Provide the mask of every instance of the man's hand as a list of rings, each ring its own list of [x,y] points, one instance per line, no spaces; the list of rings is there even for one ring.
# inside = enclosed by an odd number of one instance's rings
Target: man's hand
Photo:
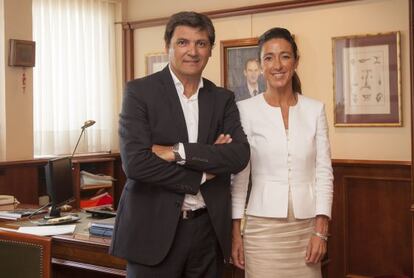
[[[170,146],[158,145],[154,144],[152,147],[152,152],[162,159],[168,162],[173,162],[175,161],[175,157],[172,148],[174,147]],[[220,134],[216,140],[214,144],[227,144],[232,142],[232,137],[228,134]],[[206,179],[208,180],[212,179],[216,176],[215,175],[207,173],[206,174]]]
[[[232,238],[232,254],[231,256],[233,264],[234,265],[240,269],[244,269],[245,265],[244,257],[244,253],[243,240],[242,238],[240,229],[241,221],[240,219],[233,219]]]
[[[152,152],[162,159],[168,162],[172,162],[176,160],[175,159],[174,154],[172,150],[172,146],[154,145],[152,147]]]
[[[232,142],[232,139],[230,135],[228,134],[220,134],[216,140],[214,144],[227,144]]]
[[[214,174],[206,173],[205,172],[206,176],[206,181],[208,181],[216,177],[215,176]]]
[[[230,135],[228,134],[220,134],[216,140],[214,144],[227,144],[232,142],[232,139]],[[208,173],[206,173],[206,179],[207,181],[212,179],[216,176],[215,175]]]

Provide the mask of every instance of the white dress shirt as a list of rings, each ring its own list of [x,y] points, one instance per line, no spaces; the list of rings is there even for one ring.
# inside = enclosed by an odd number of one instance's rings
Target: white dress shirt
[[[257,82],[255,87],[251,86],[247,81],[247,85],[249,93],[252,97],[260,93],[259,90],[258,84]]]
[[[331,216],[331,212],[333,193],[333,173],[331,163],[327,121],[323,103],[299,94],[297,105],[289,107],[289,128],[286,132],[280,107],[272,107],[264,100],[264,95],[260,94],[252,98],[238,102],[241,120],[242,124],[250,145],[251,153],[250,163],[243,171],[234,176],[232,186],[233,219],[238,219],[243,216],[249,180],[249,174],[251,169],[252,187],[246,213],[255,216],[263,217],[286,218],[288,213],[288,199],[290,189],[294,214],[297,219],[304,219],[322,215]]]
[[[198,97],[199,91],[203,86],[203,81],[201,77],[199,83],[197,90],[189,99],[184,94],[184,87],[180,80],[176,76],[169,66],[170,72],[172,76],[177,93],[179,97],[185,120],[188,134],[189,143],[196,143],[198,138],[198,128],[199,118]],[[182,207],[182,210],[195,210],[206,206],[203,198],[200,191],[196,195],[186,194],[184,200]],[[182,142],[179,145],[179,152],[181,157],[185,160],[185,152]],[[204,172],[200,184],[205,183],[206,177]]]

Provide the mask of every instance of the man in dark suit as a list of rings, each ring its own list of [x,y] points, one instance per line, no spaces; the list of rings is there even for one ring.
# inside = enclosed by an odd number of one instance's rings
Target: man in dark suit
[[[250,58],[246,60],[243,72],[245,79],[245,81],[243,85],[235,88],[234,90],[236,102],[252,97],[265,91],[265,87],[262,80],[260,80],[261,74],[261,69],[260,62],[255,58]]]
[[[201,77],[210,56],[215,38],[214,28],[210,19],[204,15],[192,12],[181,12],[172,16],[167,24],[164,37],[170,64],[160,72],[129,82],[125,89],[119,129],[122,161],[127,180],[120,200],[110,253],[128,260],[127,277],[195,277],[221,277],[224,261],[229,258],[231,243],[231,211],[230,174],[238,172],[246,166],[250,156],[248,143],[240,123],[238,110],[231,92],[216,86],[210,81]]]

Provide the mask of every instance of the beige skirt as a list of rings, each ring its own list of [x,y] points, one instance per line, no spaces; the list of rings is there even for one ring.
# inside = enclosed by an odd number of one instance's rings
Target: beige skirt
[[[320,264],[305,264],[305,258],[307,245],[314,229],[314,219],[297,220],[294,217],[291,201],[289,200],[288,219],[256,217],[247,215],[246,220],[244,234],[245,264],[245,278],[285,278],[289,277],[302,278],[321,278],[321,269]]]

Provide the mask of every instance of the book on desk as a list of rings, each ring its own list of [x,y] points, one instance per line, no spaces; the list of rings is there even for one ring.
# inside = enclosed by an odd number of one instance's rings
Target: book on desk
[[[100,236],[110,237],[112,236],[115,223],[115,217],[111,217],[109,218],[101,219],[92,221],[89,228],[89,233],[93,235]]]
[[[0,210],[0,218],[2,219],[13,220],[17,220],[23,217],[31,216],[31,215],[35,214],[39,214],[47,212],[47,210],[29,209],[13,209],[9,210]]]
[[[19,202],[14,196],[10,195],[0,195],[0,205],[11,205],[16,203],[18,204]]]

